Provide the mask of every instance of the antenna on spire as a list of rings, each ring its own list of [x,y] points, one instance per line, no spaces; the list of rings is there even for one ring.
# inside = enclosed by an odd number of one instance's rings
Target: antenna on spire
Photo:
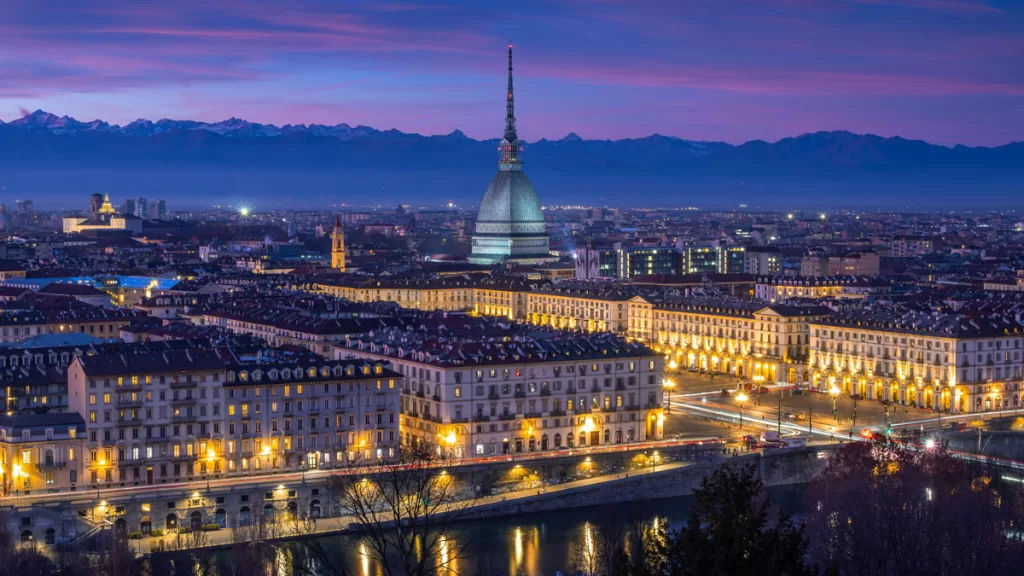
[[[514,150],[518,145],[518,138],[516,133],[515,124],[514,102],[513,79],[512,51],[513,45],[509,40],[508,57],[508,75],[507,98],[504,140],[512,145],[512,152],[511,157],[507,159],[514,161],[518,156]]]

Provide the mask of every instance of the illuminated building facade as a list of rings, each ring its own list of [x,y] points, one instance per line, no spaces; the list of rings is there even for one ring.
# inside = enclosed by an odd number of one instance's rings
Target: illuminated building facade
[[[402,392],[402,445],[426,442],[450,449],[459,457],[543,452],[659,439],[663,438],[663,357],[642,346],[610,334],[586,336],[558,331],[542,337],[508,336],[499,340],[471,335],[486,333],[495,321],[478,319],[479,325],[463,334],[431,331],[398,331],[350,340],[336,349],[337,358],[357,357],[379,362],[387,361],[404,376]]]
[[[476,282],[464,276],[447,276],[420,280],[406,279],[368,278],[360,276],[347,276],[342,278],[319,281],[315,287],[316,291],[343,298],[355,302],[394,302],[404,308],[429,311],[438,310],[453,312],[471,311],[474,307],[474,294]]]
[[[859,394],[867,398],[958,413],[1018,408],[1020,404],[1024,326],[1013,315],[972,317],[956,314],[883,309],[841,315],[812,323],[809,365],[813,386],[828,390],[835,386],[844,393]]]
[[[0,414],[0,495],[27,494],[58,489],[67,489],[83,485],[83,450],[85,435],[85,425],[81,416],[76,413],[52,414]]]
[[[91,487],[156,484],[253,473],[297,471],[366,462],[395,456],[398,443],[398,393],[400,376],[381,363],[311,359],[295,363],[242,363],[229,348],[171,350],[158,354],[81,356],[68,369],[69,409],[83,416],[87,429],[84,483]]]
[[[532,324],[561,329],[578,330],[589,332],[611,332],[619,334],[626,334],[629,326],[629,314],[628,301],[634,294],[628,291],[609,290],[600,288],[578,288],[567,286],[554,285],[526,293],[526,321]]]
[[[809,322],[827,317],[829,311],[823,307],[778,305],[768,306],[750,301],[708,298],[693,298],[677,302],[651,303],[639,297],[630,302],[638,321],[633,321],[630,336],[650,342],[653,348],[668,357],[669,368],[727,374],[757,382],[774,383],[778,382],[801,383],[809,379],[806,363],[809,356]]]

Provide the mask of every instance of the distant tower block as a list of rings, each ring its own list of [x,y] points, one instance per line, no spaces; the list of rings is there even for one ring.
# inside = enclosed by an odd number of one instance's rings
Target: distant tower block
[[[337,218],[333,229],[332,236],[331,267],[340,271],[344,271],[346,267],[346,255],[344,233],[344,229],[340,222],[340,218]]]

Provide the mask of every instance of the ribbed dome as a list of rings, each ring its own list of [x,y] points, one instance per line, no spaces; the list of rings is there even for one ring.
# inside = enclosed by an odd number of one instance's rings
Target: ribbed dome
[[[519,227],[515,224],[543,224],[544,220],[538,196],[525,173],[521,170],[500,170],[491,181],[481,202],[477,223],[500,224],[510,224],[510,232]]]

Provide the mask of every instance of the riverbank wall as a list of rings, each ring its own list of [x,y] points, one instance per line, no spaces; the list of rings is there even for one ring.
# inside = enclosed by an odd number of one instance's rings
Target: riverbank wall
[[[540,492],[525,498],[517,498],[476,506],[472,510],[460,512],[460,518],[477,519],[535,513],[601,505],[623,504],[632,502],[691,495],[716,468],[727,465],[741,466],[755,464],[762,482],[768,487],[808,483],[823,469],[834,446],[778,450],[765,453],[751,453],[734,457],[716,457],[658,471],[646,471],[641,475],[621,474],[600,483],[588,484],[555,492]]]

